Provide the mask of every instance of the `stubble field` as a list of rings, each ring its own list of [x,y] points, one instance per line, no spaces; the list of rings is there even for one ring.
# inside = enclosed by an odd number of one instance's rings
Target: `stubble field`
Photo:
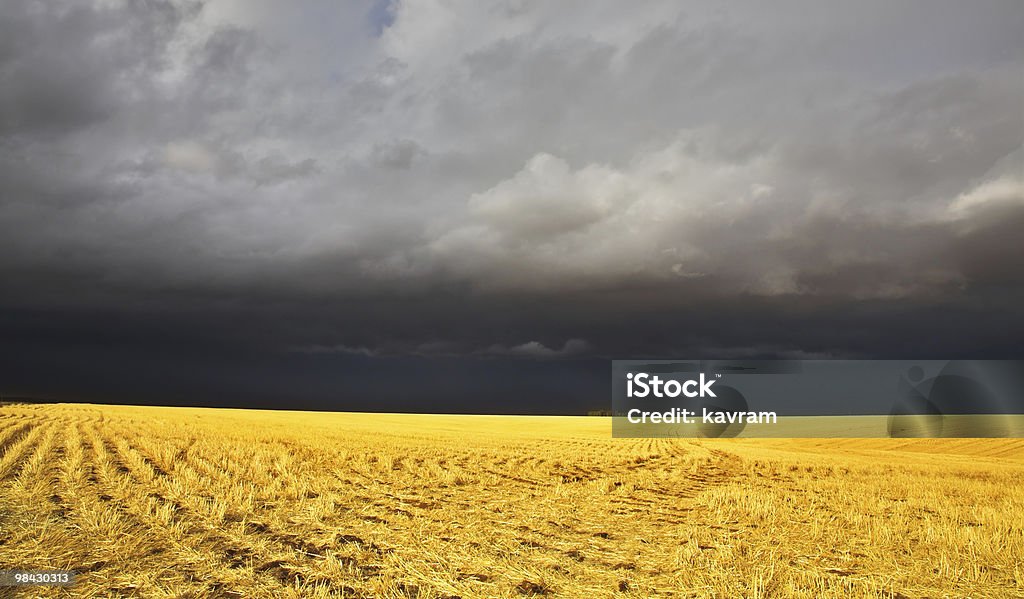
[[[79,572],[75,586],[0,591],[27,597],[483,597],[1024,597],[1024,440],[738,440],[612,439],[606,418],[512,417],[344,414],[72,405],[17,405],[0,407],[0,569],[67,569]]]

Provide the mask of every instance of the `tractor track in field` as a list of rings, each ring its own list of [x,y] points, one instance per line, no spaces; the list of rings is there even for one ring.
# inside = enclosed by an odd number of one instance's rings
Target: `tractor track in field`
[[[17,476],[25,464],[31,457],[41,439],[50,429],[52,425],[47,423],[37,424],[16,432],[0,458],[0,482],[6,482]]]
[[[20,440],[37,425],[34,423],[15,423],[8,426],[2,431],[3,437],[0,441],[0,456],[2,456],[9,448]]]
[[[348,597],[359,598],[361,593],[349,585],[331,578],[307,574],[305,566],[327,558],[333,547],[311,543],[300,536],[277,531],[256,519],[238,520],[240,527],[226,531],[225,523],[202,513],[204,508],[199,502],[205,500],[196,496],[176,497],[172,489],[173,477],[140,447],[103,438],[101,443],[119,472],[145,491],[146,497],[167,508],[174,524],[180,527],[188,538],[195,539],[204,546],[217,548],[210,555],[228,569],[250,568],[258,574],[265,574],[283,585],[292,586],[299,582],[326,586]],[[373,576],[377,571],[374,567],[361,564],[349,557],[335,556],[337,560],[364,577]],[[343,536],[338,544],[362,542],[360,538]],[[258,547],[269,544],[273,549],[270,555]],[[224,583],[212,585],[211,591],[217,591]],[[285,553],[287,558],[273,557],[274,553]]]

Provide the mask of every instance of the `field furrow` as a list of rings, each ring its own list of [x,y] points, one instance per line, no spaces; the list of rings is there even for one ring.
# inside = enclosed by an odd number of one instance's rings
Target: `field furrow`
[[[240,486],[222,487],[216,497],[187,492],[143,447],[143,443],[130,444],[120,439],[106,439],[104,444],[112,454],[114,462],[122,466],[137,486],[148,490],[147,496],[168,512],[172,521],[189,534],[201,534],[205,547],[217,549],[209,557],[223,569],[235,570],[237,575],[246,575],[264,578],[267,586],[281,585],[290,588],[315,587],[354,596],[359,595],[356,589],[324,573],[320,562],[330,559],[358,578],[363,578],[373,573],[374,568],[362,568],[357,560],[351,557],[333,555],[338,543],[317,543],[300,534],[279,530],[256,519],[252,503],[250,489]],[[200,477],[183,462],[179,462],[175,474],[187,479],[215,485],[219,481]],[[239,502],[246,506],[238,509]]]
[[[32,454],[41,437],[46,433],[48,427],[44,425],[38,425],[29,427],[20,432],[5,449],[3,454],[0,458],[0,481],[6,481],[17,474],[20,470],[23,464]]]

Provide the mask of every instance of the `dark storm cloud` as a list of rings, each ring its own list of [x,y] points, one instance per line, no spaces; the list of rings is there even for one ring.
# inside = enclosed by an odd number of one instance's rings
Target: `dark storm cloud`
[[[118,110],[126,108],[125,98],[148,84],[147,72],[161,67],[166,52],[180,24],[195,8],[186,4],[176,6],[165,2],[135,3],[116,8],[105,8],[83,4],[33,3],[15,1],[4,5],[0,32],[0,135],[57,135],[79,129],[111,117]]]
[[[1024,11],[1016,2],[799,5],[767,8],[755,3],[716,7],[653,2],[644,6],[553,3],[315,2],[15,2],[0,6],[0,330],[8,387],[124,396],[161,384],[169,397],[225,394],[271,403],[289,387],[316,406],[336,396],[375,392],[390,408],[411,406],[431,388],[470,397],[519,377],[515,391],[559,388],[559,372],[580,382],[564,401],[579,409],[606,383],[600,361],[610,357],[851,356],[952,357],[1020,355],[1023,334],[1020,226],[1024,224],[1024,42]],[[388,369],[406,384],[373,390],[372,376]]]

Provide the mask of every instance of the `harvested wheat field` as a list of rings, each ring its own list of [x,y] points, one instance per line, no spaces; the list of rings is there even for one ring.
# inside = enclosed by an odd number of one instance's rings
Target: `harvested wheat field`
[[[605,418],[341,414],[77,405],[19,405],[0,407],[0,568],[76,570],[75,586],[22,588],[20,596],[128,597],[736,597],[1023,597],[1024,589],[1024,443],[1018,440],[738,440],[612,439]]]

